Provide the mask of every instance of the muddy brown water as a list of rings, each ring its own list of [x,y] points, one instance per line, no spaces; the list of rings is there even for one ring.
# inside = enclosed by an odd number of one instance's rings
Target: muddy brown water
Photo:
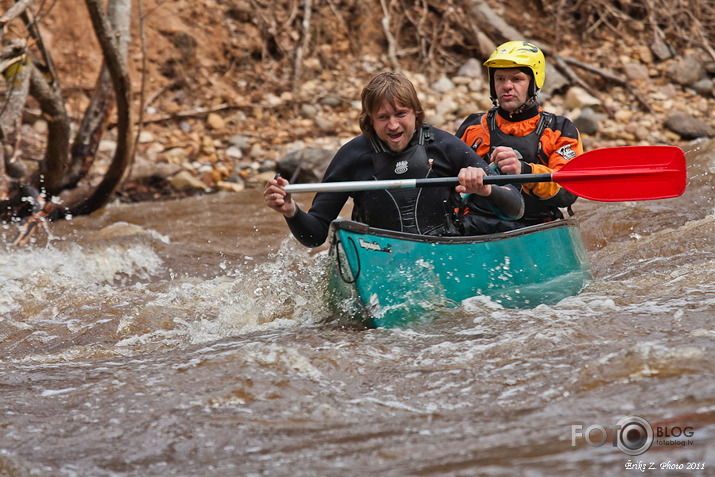
[[[715,142],[697,142],[686,147],[690,183],[683,197],[650,202],[600,203],[580,200],[575,208],[596,279],[582,292],[555,305],[512,311],[478,296],[442,313],[438,320],[396,330],[364,330],[332,315],[321,299],[326,249],[307,250],[292,239],[280,217],[263,206],[260,190],[155,203],[114,204],[91,216],[47,225],[29,248],[3,246],[0,267],[0,475],[119,476],[192,475],[581,476],[626,475],[715,475],[715,196]],[[647,424],[652,433],[650,446],[630,438],[629,429]],[[7,242],[17,229],[6,225],[1,233]]]

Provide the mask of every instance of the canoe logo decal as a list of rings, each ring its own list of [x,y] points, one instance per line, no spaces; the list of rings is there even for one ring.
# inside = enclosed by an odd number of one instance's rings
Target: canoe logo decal
[[[381,247],[378,243],[374,242],[370,242],[366,241],[359,237],[359,246],[367,250],[384,252],[391,253],[390,245],[388,244],[385,248]]]
[[[407,172],[408,168],[408,161],[398,161],[396,164],[395,170],[395,174],[403,174]]]

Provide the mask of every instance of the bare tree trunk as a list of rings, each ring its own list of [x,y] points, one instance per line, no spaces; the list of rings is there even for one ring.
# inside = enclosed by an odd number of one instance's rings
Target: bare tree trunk
[[[39,29],[30,7],[35,0],[20,0],[0,18],[0,39],[6,24],[21,17],[35,46],[39,49],[44,63],[42,73],[33,62],[25,59],[24,47],[18,51],[17,44],[10,48],[3,48],[0,60],[0,68],[7,73],[8,92],[0,120],[0,140],[3,146],[0,157],[0,216],[24,219],[16,244],[26,243],[38,223],[46,218],[53,219],[61,218],[68,212],[73,215],[88,214],[106,204],[118,187],[133,155],[134,139],[132,135],[131,88],[126,62],[130,36],[129,32],[131,0],[108,0],[114,27],[110,22],[103,8],[103,0],[85,0],[105,61],[104,67],[97,84],[97,91],[77,137],[77,145],[70,156],[71,129],[59,83],[53,71],[51,54],[45,49]],[[9,193],[4,154],[13,159],[18,152],[17,145],[21,115],[29,94],[36,100],[48,124],[47,146],[45,156],[32,176],[24,184],[21,177],[13,193]],[[76,186],[91,164],[115,103],[117,112],[117,147],[112,162],[99,185],[89,196],[69,203],[63,208],[51,199]]]
[[[71,164],[64,180],[64,187],[73,188],[87,173],[94,162],[101,138],[106,131],[115,102],[114,92],[110,72],[105,61],[95,87],[90,104],[86,110],[74,141],[71,152]],[[130,37],[130,22],[131,0],[111,0],[108,5],[107,16],[112,28],[116,35],[119,53],[126,61]]]
[[[62,95],[59,86],[55,83],[50,84],[42,74],[33,65],[30,86],[30,94],[37,100],[44,115],[48,122],[48,134],[47,147],[44,160],[40,164],[38,171],[29,182],[38,190],[43,189],[46,195],[57,195],[61,190],[62,177],[65,171],[70,141],[70,120],[66,112]]]
[[[123,175],[133,156],[132,116],[131,107],[131,84],[124,58],[116,44],[115,35],[100,1],[96,0],[85,0],[93,26],[105,59],[105,64],[111,78],[116,100],[117,110],[117,148],[111,164],[102,181],[90,196],[79,204],[70,208],[70,215],[81,215],[90,213],[106,204],[116,190],[120,183]],[[130,15],[127,8],[126,15]]]
[[[63,188],[74,188],[80,180],[86,176],[94,161],[102,135],[106,131],[114,101],[113,89],[110,75],[105,65],[101,72],[92,95],[91,101],[82,119],[70,152],[71,162],[67,173],[63,178]]]

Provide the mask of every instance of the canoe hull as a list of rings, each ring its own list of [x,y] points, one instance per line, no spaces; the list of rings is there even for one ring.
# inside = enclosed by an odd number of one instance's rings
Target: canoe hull
[[[368,326],[389,328],[402,326],[418,320],[427,319],[442,307],[458,305],[467,298],[483,295],[507,308],[533,307],[539,304],[553,304],[566,297],[577,294],[592,278],[591,268],[583,244],[578,226],[574,221],[565,220],[532,226],[500,234],[470,237],[429,237],[371,228],[361,223],[337,219],[331,226],[330,239],[331,270],[329,276],[329,302],[340,311],[361,315]]]

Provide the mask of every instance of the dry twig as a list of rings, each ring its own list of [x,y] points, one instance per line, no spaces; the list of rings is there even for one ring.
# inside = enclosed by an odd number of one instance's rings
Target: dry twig
[[[297,46],[296,51],[294,71],[293,91],[294,99],[298,99],[303,71],[303,59],[305,52],[307,52],[311,36],[310,29],[311,13],[312,9],[311,0],[304,0],[303,9],[304,10],[302,26],[302,42]]]
[[[395,39],[390,28],[391,18],[388,4],[387,6],[386,0],[380,0],[384,15],[381,22],[388,44],[388,49],[387,54],[394,71],[400,71],[400,66],[396,56],[397,46]]]

